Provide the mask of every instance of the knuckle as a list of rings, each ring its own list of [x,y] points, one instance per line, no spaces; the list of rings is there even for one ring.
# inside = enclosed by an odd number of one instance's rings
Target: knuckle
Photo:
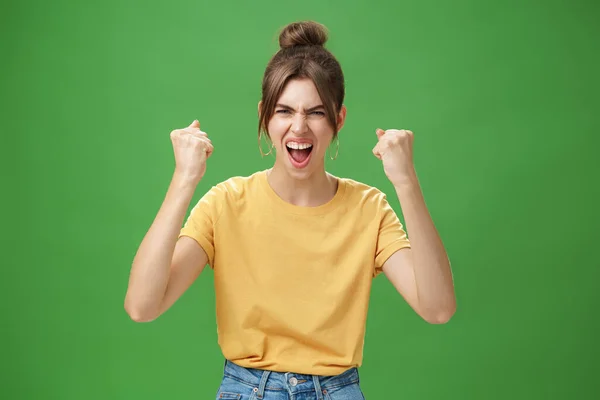
[[[194,132],[190,132],[190,134],[198,138],[205,138],[207,137],[206,133],[205,133],[201,131],[192,131]]]

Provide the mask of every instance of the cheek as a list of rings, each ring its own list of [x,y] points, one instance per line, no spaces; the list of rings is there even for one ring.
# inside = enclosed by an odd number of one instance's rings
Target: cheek
[[[321,148],[327,148],[330,144],[333,139],[333,132],[331,128],[325,123],[319,124],[313,128],[313,132],[318,139]]]
[[[289,125],[284,121],[276,119],[273,119],[268,125],[268,130],[274,142],[276,138],[280,138],[287,132]]]

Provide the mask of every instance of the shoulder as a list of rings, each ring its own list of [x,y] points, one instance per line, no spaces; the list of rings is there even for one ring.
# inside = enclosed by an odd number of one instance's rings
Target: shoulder
[[[259,171],[249,175],[241,176],[243,175],[233,176],[225,180],[215,184],[210,190],[214,195],[233,199],[240,198],[260,185],[260,181],[265,171]]]
[[[379,206],[386,201],[386,194],[378,188],[374,186],[349,178],[338,178],[344,184],[347,194],[347,198],[351,201],[357,201],[364,204],[371,204]]]
[[[193,214],[197,214],[202,212],[206,214],[211,215],[218,221],[225,209],[230,209],[238,207],[241,204],[240,199],[247,198],[250,192],[256,193],[257,188],[260,184],[261,171],[245,176],[233,176],[227,179],[214,184],[207,189],[197,202],[194,208]]]

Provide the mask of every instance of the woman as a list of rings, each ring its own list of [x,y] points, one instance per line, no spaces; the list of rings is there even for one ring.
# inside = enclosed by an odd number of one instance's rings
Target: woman
[[[362,399],[357,369],[361,365],[369,295],[373,277],[383,272],[415,311],[430,323],[445,323],[455,312],[455,298],[449,261],[424,202],[413,165],[412,154],[413,133],[407,130],[375,130],[373,154],[382,161],[383,169],[397,192],[411,236],[410,243],[401,223],[380,190],[353,180],[336,177],[325,171],[325,156],[337,157],[339,146],[338,135],[346,118],[344,78],[338,61],[324,46],[328,36],[323,26],[314,22],[290,23],[280,34],[280,49],[266,67],[259,110],[259,148],[265,138],[271,147],[261,153],[276,155],[273,168],[244,177],[233,177],[212,187],[198,202],[180,230],[195,190],[203,175],[214,147],[198,121],[171,133],[177,167],[165,199],[134,260],[124,306],[134,321],[151,321],[166,311],[185,292],[207,264],[214,270],[219,344],[226,359],[223,378],[216,397],[220,399]]]

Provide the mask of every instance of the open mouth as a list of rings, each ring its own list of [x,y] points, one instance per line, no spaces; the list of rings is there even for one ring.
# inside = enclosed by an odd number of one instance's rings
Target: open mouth
[[[311,143],[302,143],[291,141],[286,143],[286,147],[290,161],[294,167],[299,168],[304,168],[309,163],[312,152],[313,146]]]

